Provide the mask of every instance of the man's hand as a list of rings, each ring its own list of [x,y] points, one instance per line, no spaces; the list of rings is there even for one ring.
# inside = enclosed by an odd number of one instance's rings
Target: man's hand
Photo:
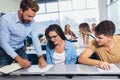
[[[120,61],[116,64],[119,64],[120,66]]]
[[[96,66],[98,67],[105,70],[110,70],[110,64],[108,62],[104,62],[103,61],[99,62],[100,63]]]
[[[31,66],[31,65],[30,61],[26,60],[27,59],[22,59],[22,60],[18,62],[21,67],[23,68],[27,68]]]
[[[27,60],[20,57],[21,56],[16,56],[15,59],[19,64],[22,68],[27,68],[31,66],[31,65],[30,61]]]
[[[120,69],[120,61],[116,63],[115,63]]]
[[[47,66],[47,63],[43,57],[44,56],[39,56],[38,59],[38,63],[41,68],[43,68]]]

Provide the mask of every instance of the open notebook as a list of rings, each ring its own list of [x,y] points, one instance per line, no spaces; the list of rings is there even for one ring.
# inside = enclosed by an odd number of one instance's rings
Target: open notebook
[[[0,68],[0,72],[5,73],[3,74],[7,74],[11,72],[15,71],[22,68],[21,67],[18,63],[12,63],[12,64],[4,66]]]
[[[32,65],[32,66],[28,68],[28,72],[45,72],[49,70],[54,66],[52,65],[48,65],[46,66],[47,67],[41,68],[37,65]]]
[[[106,70],[98,68],[97,66],[97,68],[100,74],[101,73],[108,73],[106,74],[110,73],[108,74],[115,73],[120,73],[120,68],[114,64],[110,64],[110,70]]]

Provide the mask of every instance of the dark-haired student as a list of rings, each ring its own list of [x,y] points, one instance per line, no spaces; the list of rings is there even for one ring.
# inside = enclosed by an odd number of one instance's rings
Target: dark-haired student
[[[48,42],[46,51],[46,55],[47,63],[50,64],[75,64],[77,59],[76,51],[75,47],[71,42],[67,41],[66,37],[65,37],[64,33],[59,25],[55,24],[53,24],[49,26],[45,31],[45,35]]]
[[[120,36],[116,36],[114,35],[115,31],[115,26],[113,22],[108,20],[105,20],[101,22],[95,27],[95,33],[96,37],[95,40],[94,40],[90,43],[89,43],[87,47],[83,52],[79,58],[78,61],[80,63],[88,65],[96,65],[96,66],[106,70],[109,70],[110,68],[110,63],[120,63],[120,50],[119,52],[120,48]],[[96,53],[99,58],[98,60],[92,59],[89,57],[94,53]]]

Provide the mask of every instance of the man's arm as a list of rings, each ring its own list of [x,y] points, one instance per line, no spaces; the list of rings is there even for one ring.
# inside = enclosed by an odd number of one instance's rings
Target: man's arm
[[[44,67],[47,66],[47,63],[44,58],[42,52],[40,41],[35,30],[35,28],[31,33],[33,43],[37,53],[38,57],[38,63],[40,67]]]
[[[16,53],[10,45],[9,43],[10,39],[10,29],[9,31],[10,27],[9,29],[10,24],[9,24],[8,20],[4,19],[6,18],[1,17],[0,20],[1,24],[0,22],[0,47],[1,47],[5,50],[7,54],[13,58],[17,55]]]
[[[43,56],[44,55],[39,55],[38,58],[38,62],[40,63],[38,63],[41,68],[43,68],[47,66],[47,63]]]
[[[101,68],[106,70],[110,69],[110,67],[109,63],[104,61],[92,59],[90,59],[90,56],[94,53],[91,49],[87,48],[83,51],[83,52],[78,59],[78,62],[83,64],[90,65],[94,65]]]
[[[2,18],[0,20],[1,24],[0,25],[0,47],[2,47],[7,54],[14,59],[19,63],[21,67],[25,68],[29,66],[22,66],[21,64],[27,64],[28,65],[28,63],[30,67],[29,61],[25,61],[27,60],[23,61],[25,60],[23,59],[18,55],[17,54],[11,46],[9,42],[10,41],[10,37],[11,35],[9,27],[10,25],[8,21],[6,19]]]
[[[29,62],[27,59],[24,59],[17,55],[14,59],[17,61],[22,68],[27,68],[27,67],[31,66],[30,60]]]
[[[98,60],[90,59],[90,57],[93,53],[93,51],[91,49],[87,48],[83,51],[83,52],[78,59],[78,62],[83,64],[92,65],[96,65],[100,62]]]

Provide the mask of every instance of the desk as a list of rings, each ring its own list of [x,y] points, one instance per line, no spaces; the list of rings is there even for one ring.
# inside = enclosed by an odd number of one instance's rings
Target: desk
[[[99,73],[96,67],[94,66],[90,66],[79,64],[75,64],[77,65],[57,65],[55,66],[44,74],[51,75],[51,74],[54,75],[90,75],[88,74],[92,75],[95,74],[99,74]]]
[[[96,67],[97,66],[89,66],[80,64],[77,64],[73,65],[55,65],[49,70],[43,73],[38,73],[40,72],[34,73],[36,72],[30,73],[29,73],[27,69],[25,69],[17,71],[11,73],[10,76],[0,76],[0,80],[9,80],[7,79],[14,80],[34,80],[32,79],[37,80],[59,80],[63,79],[65,80],[69,80],[69,78],[65,76],[69,76],[67,75],[71,76],[71,75],[73,76],[72,80],[84,80],[82,79],[87,80],[95,80],[100,79],[98,80],[102,79],[107,80],[109,79],[114,80],[116,79],[117,80],[119,75],[120,75],[120,72],[117,72],[113,74],[112,73],[106,74],[108,73],[101,74]]]

